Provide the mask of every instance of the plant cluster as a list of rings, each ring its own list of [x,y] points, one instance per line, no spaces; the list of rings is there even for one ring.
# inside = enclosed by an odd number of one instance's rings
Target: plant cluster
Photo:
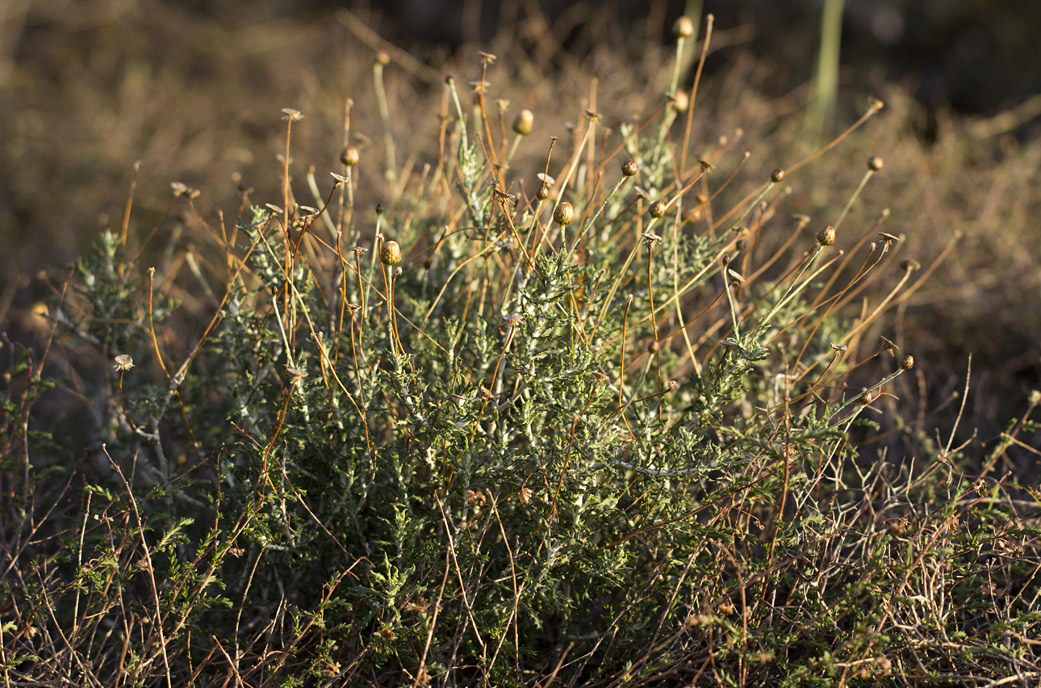
[[[883,159],[866,160],[861,183],[820,220],[790,212],[800,173],[853,137],[883,106],[876,100],[837,138],[760,179],[746,179],[732,141],[697,142],[697,97],[712,21],[694,62],[682,59],[695,32],[689,19],[675,25],[677,55],[667,97],[644,118],[609,131],[591,93],[583,121],[564,138],[539,135],[537,114],[491,100],[495,55],[481,53],[468,89],[447,78],[436,145],[401,164],[380,54],[372,70],[383,143],[361,152],[351,137],[351,103],[346,110],[340,167],[325,177],[293,165],[292,136],[307,120],[287,107],[278,199],[256,203],[246,189],[233,222],[195,212],[197,191],[179,183],[172,189],[193,242],[164,245],[159,269],[147,269],[128,206],[120,231],[107,231],[55,292],[44,354],[13,345],[0,437],[6,552],[0,560],[1,664],[6,684],[149,685],[793,685],[933,684],[1038,676],[1038,494],[994,470],[1021,433],[1034,431],[1036,398],[974,475],[953,430],[925,456],[900,455],[901,397],[914,393],[915,358],[884,337],[886,318],[931,270],[904,256],[881,208],[869,222],[849,214]],[[70,466],[62,442],[32,425],[32,407],[58,381],[79,402],[69,420],[90,429],[89,449]],[[374,210],[356,203],[357,172],[378,169],[389,193]],[[66,363],[59,373],[44,373],[54,345]],[[524,172],[523,155],[541,160],[537,175]],[[897,430],[882,432],[883,410]]]

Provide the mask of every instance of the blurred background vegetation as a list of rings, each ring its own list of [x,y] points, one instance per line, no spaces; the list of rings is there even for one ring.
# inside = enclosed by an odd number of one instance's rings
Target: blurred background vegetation
[[[581,121],[593,79],[608,126],[661,105],[661,65],[670,59],[671,21],[681,13],[716,15],[716,32],[696,115],[700,140],[707,150],[740,128],[752,157],[743,172],[755,179],[795,158],[811,135],[803,128],[819,42],[822,0],[653,2],[645,10],[630,3],[507,2],[402,0],[371,5],[309,1],[6,0],[0,10],[0,328],[19,341],[31,341],[34,305],[61,283],[65,268],[100,228],[119,228],[138,160],[132,231],[189,234],[169,191],[175,181],[203,191],[196,203],[203,215],[233,217],[245,188],[258,203],[279,198],[276,155],[282,146],[281,107],[295,107],[308,117],[294,133],[295,169],[335,170],[342,145],[344,103],[352,98],[352,140],[366,155],[383,156],[371,67],[378,50],[388,52],[387,82],[400,158],[421,167],[425,160],[409,157],[437,132],[443,77],[454,73],[464,83],[477,77],[477,50],[500,55],[490,78],[514,105],[536,111],[536,135],[567,137],[567,121]],[[813,170],[820,196],[807,196],[805,212],[824,224],[839,210],[814,201],[841,198],[856,185],[868,155],[882,155],[886,168],[863,196],[863,208],[891,208],[888,231],[907,235],[903,250],[927,267],[943,256],[929,280],[902,304],[892,335],[918,356],[921,379],[934,391],[922,403],[940,403],[963,384],[967,354],[974,352],[973,422],[992,436],[1041,382],[1041,234],[1036,227],[1039,205],[1041,61],[1035,59],[1041,5],[979,0],[866,0],[844,4],[838,98],[830,129],[848,126],[873,94],[888,103],[880,121]],[[358,187],[363,205],[389,196],[384,178],[363,176]],[[851,218],[866,226],[875,217]]]

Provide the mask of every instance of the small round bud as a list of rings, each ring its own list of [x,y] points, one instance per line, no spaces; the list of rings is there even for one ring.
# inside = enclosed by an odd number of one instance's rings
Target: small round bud
[[[900,364],[900,368],[905,371],[913,368],[915,363],[914,357],[908,353],[901,359]]]
[[[693,20],[686,16],[681,16],[676,19],[672,26],[672,31],[675,38],[689,38],[693,36],[694,30]]]
[[[747,243],[745,239],[740,239],[735,242],[735,250],[739,252],[745,250]]]
[[[918,261],[912,259],[908,259],[901,262],[900,267],[907,272],[912,272],[916,270],[920,269],[921,265]]]
[[[566,226],[570,224],[574,221],[574,210],[572,204],[566,201],[561,203],[557,206],[552,219],[562,226]]]
[[[395,241],[385,241],[380,252],[380,257],[381,261],[384,265],[391,266],[399,264],[402,260],[402,252],[399,244]]]
[[[660,349],[660,345],[658,341],[651,341],[648,345],[647,349],[648,353],[653,354],[658,353]]]
[[[622,175],[625,177],[630,177],[636,174],[638,170],[638,165],[636,161],[632,159],[628,159],[622,164],[621,169]]]
[[[817,241],[820,246],[829,246],[834,244],[836,240],[836,232],[835,228],[829,225],[819,232],[816,237]]]
[[[360,162],[360,151],[354,146],[347,146],[341,153],[340,159],[343,164],[348,167],[352,167],[356,165]]]
[[[689,95],[684,91],[680,90],[670,96],[671,104],[674,110],[679,113],[685,113],[689,106]]]
[[[879,156],[873,156],[867,160],[867,164],[868,168],[872,171],[876,172],[882,169],[884,163],[882,158]]]
[[[382,202],[378,202],[375,207],[375,211],[377,215],[382,215],[384,211],[384,206]]]
[[[390,54],[382,50],[377,53],[376,60],[377,63],[384,66],[390,63]]]
[[[446,85],[453,86],[454,84],[454,77],[451,75],[446,75],[444,80],[445,80]]]
[[[770,178],[773,183],[779,183],[783,180],[785,173],[783,169],[777,167],[771,174]]]
[[[659,219],[663,218],[666,213],[666,202],[659,200],[652,203],[649,208],[649,214],[652,218]]]
[[[550,196],[548,184],[542,182],[536,192],[536,198],[540,201],[545,201]]]
[[[534,120],[534,115],[531,110],[523,109],[517,116],[512,125],[513,131],[520,136],[526,136],[532,132]]]

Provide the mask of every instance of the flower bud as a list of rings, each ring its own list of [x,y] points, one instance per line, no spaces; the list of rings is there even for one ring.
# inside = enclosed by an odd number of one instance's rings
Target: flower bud
[[[835,228],[829,225],[823,229],[818,233],[816,238],[819,245],[822,246],[829,246],[834,244],[836,240],[836,232]]]
[[[562,226],[566,226],[572,223],[574,219],[574,210],[572,204],[566,201],[561,203],[557,206],[552,219]]]
[[[689,95],[684,91],[680,90],[670,96],[671,104],[674,110],[679,113],[685,112],[689,106]]]
[[[636,174],[638,170],[638,165],[636,161],[632,159],[628,159],[623,163],[621,167],[622,175],[625,177],[630,177]]]
[[[666,202],[659,200],[652,203],[649,208],[649,214],[652,218],[659,219],[663,218],[666,213]]]
[[[385,241],[380,252],[380,257],[381,261],[384,265],[391,266],[399,264],[402,260],[402,252],[399,244],[395,241]]]
[[[867,162],[868,168],[872,171],[876,172],[882,169],[884,163],[882,158],[878,156],[872,156]]]
[[[900,368],[905,371],[913,368],[915,363],[913,355],[908,354],[903,357],[900,362]]]
[[[345,166],[350,167],[357,165],[360,161],[360,151],[354,146],[347,146],[341,153],[340,160]]]
[[[676,19],[672,26],[672,31],[675,38],[689,38],[693,36],[694,30],[693,20],[686,16],[681,16]]]
[[[770,178],[773,183],[778,183],[782,181],[784,177],[785,173],[783,169],[777,167],[771,174]]]
[[[513,131],[520,136],[526,136],[532,132],[534,120],[534,116],[531,110],[523,109],[517,116],[512,125]]]

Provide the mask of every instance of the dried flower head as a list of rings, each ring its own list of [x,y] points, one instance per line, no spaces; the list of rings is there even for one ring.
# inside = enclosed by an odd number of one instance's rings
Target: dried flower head
[[[836,240],[836,232],[835,228],[829,225],[827,226],[818,233],[816,238],[819,245],[822,246],[830,246],[834,244]]]
[[[556,222],[562,226],[566,226],[570,224],[574,221],[574,209],[571,203],[565,201],[560,203],[557,207],[554,213],[553,218]]]
[[[915,363],[914,357],[908,353],[901,359],[900,364],[900,368],[905,371],[913,368]]]
[[[385,241],[380,252],[380,257],[381,261],[384,265],[391,266],[399,264],[402,260],[402,252],[399,244],[395,241]]]
[[[638,169],[638,164],[634,159],[629,159],[622,163],[621,170],[623,177],[629,177],[633,176],[637,173]]]
[[[521,315],[515,313],[513,314],[507,315],[502,318],[502,325],[506,327],[513,328],[522,322],[523,319]]]
[[[664,217],[666,213],[667,207],[665,201],[659,200],[651,204],[648,211],[650,216],[653,218],[660,219]]]
[[[662,237],[653,232],[647,232],[642,234],[642,238],[644,242],[648,245],[652,246],[657,244],[662,241]]]
[[[882,158],[879,156],[873,156],[867,160],[867,165],[869,170],[877,172],[882,169],[884,163]]]
[[[303,114],[299,111],[292,108],[282,108],[283,118],[281,119],[291,122],[299,121],[305,118],[304,117]]]
[[[132,357],[126,354],[121,354],[114,357],[115,364],[113,367],[114,371],[121,372],[128,371],[134,367],[134,363]]]
[[[354,145],[345,147],[341,153],[340,159],[343,164],[348,167],[352,167],[356,165],[360,162],[360,152]]]
[[[175,197],[184,197],[191,200],[199,196],[201,192],[186,185],[180,182],[171,182],[170,186]]]
[[[777,167],[771,174],[770,178],[772,183],[778,183],[782,181],[784,177],[785,173],[783,169]]]
[[[907,272],[912,272],[917,270],[921,268],[921,264],[917,261],[913,259],[908,259],[900,262],[900,267]]]
[[[886,245],[897,242],[901,239],[894,235],[884,232],[878,232],[878,233],[882,240]]]

